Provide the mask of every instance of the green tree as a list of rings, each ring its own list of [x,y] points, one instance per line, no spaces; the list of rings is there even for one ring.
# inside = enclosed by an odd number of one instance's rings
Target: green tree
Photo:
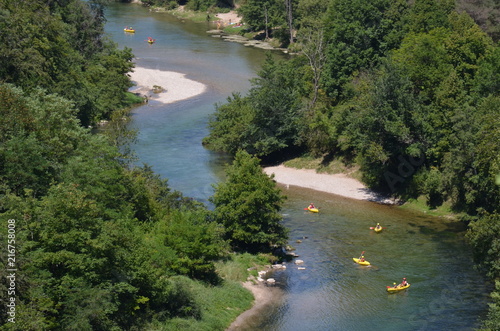
[[[259,164],[259,160],[240,150],[236,155],[234,162],[227,170],[227,180],[216,185],[214,194],[209,200],[215,205],[214,214],[214,219],[225,227],[226,237],[235,249],[253,252],[268,251],[286,244],[287,238],[287,229],[281,224],[282,218],[280,211],[285,198],[276,186],[274,181],[263,172]]]
[[[416,0],[410,8],[409,15],[409,29],[414,32],[420,33],[421,32],[429,32],[434,29],[440,27],[450,28],[447,17],[455,8],[455,0]]]
[[[413,86],[403,71],[388,60],[365,84],[359,84],[363,88],[358,91],[358,98],[353,99],[350,108],[345,108],[348,113],[348,125],[343,133],[349,139],[343,143],[353,147],[362,165],[364,180],[369,186],[394,193],[403,191],[411,182],[411,177],[415,174],[418,167],[422,166],[427,144],[425,132],[425,120],[422,116],[418,100],[413,94]],[[410,158],[414,164],[409,166]]]
[[[103,118],[107,118],[114,109],[124,106],[125,94],[132,84],[126,74],[133,66],[131,61],[132,55],[129,49],[120,51],[114,44],[103,37],[104,28],[103,5],[104,1],[83,1],[79,0],[59,1],[49,1],[29,0],[16,3],[11,1],[1,0],[0,5],[0,54],[0,79],[5,82],[14,84],[28,91],[38,86],[52,93],[56,93],[74,102],[79,112],[79,117],[83,125],[87,126]]]
[[[223,230],[217,223],[209,221],[208,215],[206,209],[200,209],[196,211],[175,211],[163,220],[156,224],[151,233],[151,237],[156,239],[154,246],[156,250],[163,246],[165,257],[165,267],[171,270],[176,274],[186,275],[192,278],[205,280],[216,283],[218,280],[213,262],[221,258],[227,254],[228,247],[225,241],[222,240]]]
[[[326,29],[325,38],[331,41],[327,50],[327,60],[323,77],[323,85],[329,96],[335,104],[344,98],[346,84],[354,77],[359,75],[360,71],[375,67],[379,61],[388,51],[398,47],[403,37],[403,24],[407,8],[406,1],[399,1],[379,0],[373,1],[361,0],[349,1],[333,0],[329,7],[325,22]]]
[[[500,275],[500,262],[497,257],[500,253],[500,214],[487,214],[481,216],[478,220],[471,222],[467,234],[468,239],[472,245],[475,260],[488,274],[492,278],[497,280]]]
[[[235,93],[226,105],[218,105],[215,113],[209,121],[210,135],[204,139],[204,144],[213,149],[234,153],[239,149],[243,149],[252,154],[260,156],[266,156],[301,145],[303,132],[305,111],[302,102],[304,97],[310,93],[310,88],[304,79],[304,74],[309,72],[305,64],[305,58],[299,58],[286,62],[276,62],[269,56],[258,77],[252,81],[252,87],[247,97],[241,97]]]
[[[500,170],[500,135],[498,114],[500,110],[499,97],[488,97],[475,109],[466,109],[463,120],[459,122],[460,126],[453,131],[457,141],[452,141],[451,150],[445,160],[443,169],[450,175],[447,179],[447,188],[456,205],[470,214],[475,214],[478,209],[484,210],[488,212],[498,212],[500,208],[500,188],[495,183],[495,176]]]
[[[24,189],[32,189],[36,197],[44,194],[50,182],[56,179],[64,163],[73,152],[81,138],[85,135],[86,130],[80,127],[78,121],[75,117],[76,111],[69,101],[54,94],[48,94],[40,89],[33,89],[30,93],[26,93],[20,89],[8,84],[1,84],[0,89],[0,147],[0,179],[13,192],[21,194]]]
[[[316,0],[302,0],[297,3],[295,12],[298,24],[300,29],[305,28],[313,29],[320,28],[324,25],[324,17],[327,12],[328,5],[328,1]]]
[[[306,69],[304,58],[299,58],[285,62],[275,62],[270,55],[258,75],[252,82],[253,86],[249,93],[249,101],[254,111],[254,115],[250,135],[254,147],[249,152],[262,156],[277,152],[288,147],[300,145],[302,130],[305,125],[304,120],[305,115],[303,101],[303,97],[309,94],[310,90],[307,85],[304,76]]]
[[[213,150],[225,152],[234,155],[239,149],[250,150],[252,143],[249,136],[249,127],[253,120],[254,116],[254,111],[249,102],[248,97],[244,97],[234,92],[232,96],[227,98],[227,104],[216,104],[215,111],[210,117],[208,126],[211,134],[203,139],[203,144]]]
[[[266,39],[269,37],[272,30],[282,26],[285,22],[285,7],[283,1],[275,0],[246,0],[239,6],[237,10],[243,21],[249,26],[252,31],[259,31],[264,30],[266,34]]]

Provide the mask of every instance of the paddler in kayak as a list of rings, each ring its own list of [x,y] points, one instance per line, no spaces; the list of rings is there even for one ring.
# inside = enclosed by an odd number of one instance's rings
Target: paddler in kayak
[[[406,279],[407,278],[403,278],[403,279],[400,285],[401,287],[409,285],[408,284],[408,283]]]
[[[365,260],[364,255],[361,255],[359,258],[359,262],[365,262]],[[361,253],[363,254],[365,252]]]
[[[316,208],[312,202],[311,202],[308,208],[311,209],[316,209]]]

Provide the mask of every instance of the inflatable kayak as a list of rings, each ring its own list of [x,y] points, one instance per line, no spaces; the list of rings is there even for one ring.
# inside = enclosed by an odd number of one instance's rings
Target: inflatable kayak
[[[370,265],[370,262],[366,261],[367,260],[363,261],[359,261],[361,260],[358,258],[353,258],[353,260],[356,264],[357,263],[361,265],[366,265],[364,266]]]
[[[133,29],[125,28],[124,31],[127,32],[131,33],[135,33],[135,30]]]
[[[381,232],[383,228],[380,226],[376,226],[375,228],[374,226],[374,231],[377,233]]]
[[[390,293],[392,293],[404,290],[410,287],[410,284],[406,284],[408,285],[402,286],[398,285],[397,287],[387,287],[387,291]]]

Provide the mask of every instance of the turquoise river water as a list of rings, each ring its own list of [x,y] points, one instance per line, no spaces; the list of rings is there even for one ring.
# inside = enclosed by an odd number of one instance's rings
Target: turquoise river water
[[[473,330],[486,312],[490,285],[473,267],[472,258],[463,238],[464,228],[453,222],[374,203],[352,200],[333,195],[295,187],[282,187],[288,198],[284,209],[285,223],[290,230],[290,243],[304,262],[300,270],[291,262],[285,270],[275,271],[273,275],[283,292],[283,299],[257,317],[248,321],[242,330],[292,331],[297,330],[387,331],[428,330]],[[212,184],[223,180],[223,166],[229,161],[225,156],[203,149],[201,139],[208,134],[207,123],[216,103],[224,102],[232,92],[245,93],[250,87],[249,79],[255,77],[268,52],[212,37],[205,32],[214,27],[209,24],[184,22],[166,14],[149,12],[146,8],[132,4],[114,4],[107,9],[106,31],[119,46],[132,48],[136,64],[147,68],[179,72],[207,86],[206,92],[194,98],[165,106],[154,101],[133,110],[132,127],[140,131],[134,149],[141,163],[149,164],[155,171],[168,180],[169,186],[204,203],[213,192]],[[412,286],[406,291],[394,294],[387,294],[385,286],[400,281],[405,276]],[[359,256],[365,250],[365,257],[372,263],[372,267],[362,267],[353,263],[351,258]],[[306,213],[303,209],[311,200],[322,210],[317,214]],[[376,235],[370,228],[379,222],[387,228]],[[123,33],[124,26],[133,26],[136,30],[135,34]],[[145,41],[149,36],[157,40],[152,46]],[[274,56],[285,57],[283,53],[273,52]]]

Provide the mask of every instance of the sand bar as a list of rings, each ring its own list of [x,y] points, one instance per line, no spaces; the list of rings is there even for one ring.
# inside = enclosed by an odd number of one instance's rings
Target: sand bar
[[[371,201],[387,204],[392,204],[396,203],[393,199],[389,199],[378,194],[372,191],[359,181],[344,174],[321,174],[312,169],[298,169],[286,167],[282,165],[264,168],[265,173],[269,175],[274,174],[276,182],[286,185],[292,185],[329,193],[353,199]]]
[[[163,71],[155,69],[150,69],[142,67],[135,67],[130,74],[132,80],[136,86],[131,91],[148,97],[149,100],[154,100],[165,104],[172,103],[194,97],[205,92],[206,86],[199,82],[186,78],[185,74],[169,71]],[[155,85],[163,88],[163,92],[159,93],[153,93],[153,88]]]

